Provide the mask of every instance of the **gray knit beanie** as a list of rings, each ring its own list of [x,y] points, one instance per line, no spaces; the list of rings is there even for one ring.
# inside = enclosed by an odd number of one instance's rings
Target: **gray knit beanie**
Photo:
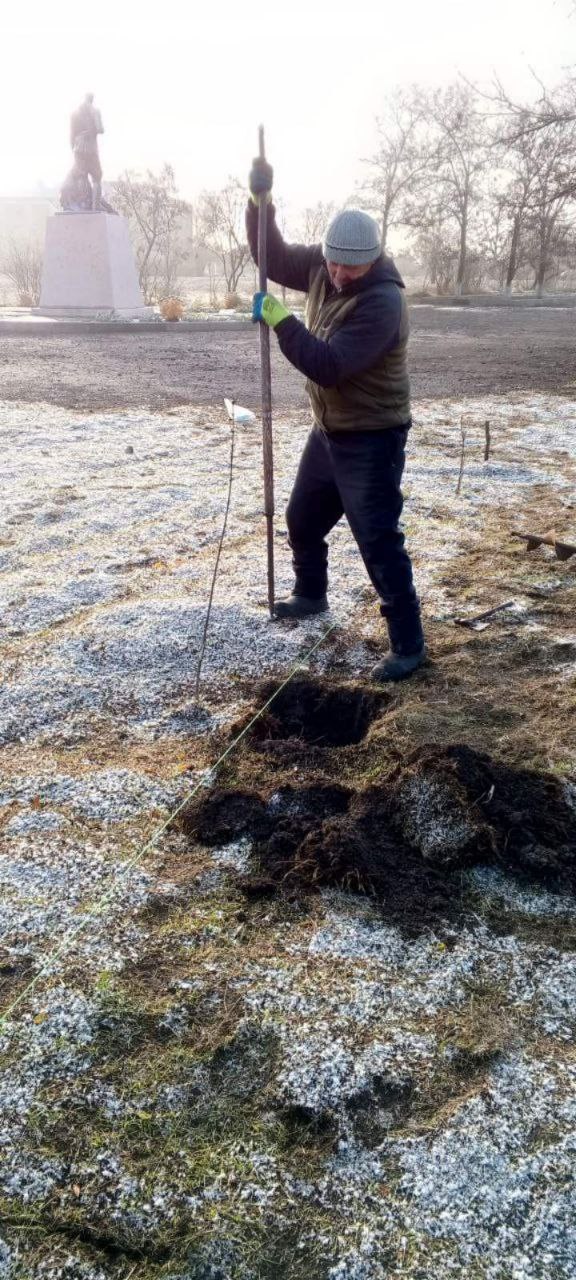
[[[364,265],[374,262],[381,254],[381,248],[379,227],[372,217],[358,209],[345,209],[337,214],[330,223],[325,234],[323,245],[324,258],[328,261],[348,265]]]

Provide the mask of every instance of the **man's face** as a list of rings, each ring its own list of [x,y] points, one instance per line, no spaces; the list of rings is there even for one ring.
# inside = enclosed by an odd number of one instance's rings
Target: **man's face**
[[[338,290],[366,275],[373,265],[373,263],[358,265],[350,265],[337,263],[327,260],[326,265],[332,285]]]

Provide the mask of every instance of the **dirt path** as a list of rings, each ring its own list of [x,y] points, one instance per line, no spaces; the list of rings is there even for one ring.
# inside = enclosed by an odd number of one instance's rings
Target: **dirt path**
[[[161,409],[186,403],[215,404],[228,394],[254,408],[259,404],[259,355],[256,334],[244,325],[227,333],[206,331],[57,338],[5,337],[0,350],[0,393],[4,399],[48,403],[91,411],[134,406]],[[571,310],[546,308],[519,311],[454,309],[419,306],[412,309],[411,369],[414,398],[495,394],[524,390],[573,394],[576,383],[574,368],[574,315]],[[274,344],[273,359],[274,397],[277,408],[306,405],[303,379],[282,357]]]

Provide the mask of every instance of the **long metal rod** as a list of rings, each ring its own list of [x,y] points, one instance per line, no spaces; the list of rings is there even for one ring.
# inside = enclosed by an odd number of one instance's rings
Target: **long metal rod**
[[[267,576],[269,613],[273,617],[275,588],[274,577],[274,491],[271,380],[270,349],[270,329],[264,322],[259,325],[260,335],[261,383],[263,446],[264,505],[266,523],[267,547]],[[259,198],[258,239],[259,290],[267,293],[267,196],[264,192]],[[262,124],[259,128],[259,156],[265,159],[264,138],[264,129]]]

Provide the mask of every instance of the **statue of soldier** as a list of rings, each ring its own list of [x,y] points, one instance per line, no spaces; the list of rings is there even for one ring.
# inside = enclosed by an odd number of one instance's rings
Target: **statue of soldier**
[[[60,202],[62,210],[68,212],[91,212],[93,207],[93,189],[87,174],[80,172],[75,163],[66,177],[60,192]]]
[[[71,116],[70,139],[74,157],[76,174],[90,178],[92,186],[92,211],[101,210],[101,194],[102,172],[98,150],[98,135],[104,132],[100,111],[93,105],[94,95],[89,93]]]

